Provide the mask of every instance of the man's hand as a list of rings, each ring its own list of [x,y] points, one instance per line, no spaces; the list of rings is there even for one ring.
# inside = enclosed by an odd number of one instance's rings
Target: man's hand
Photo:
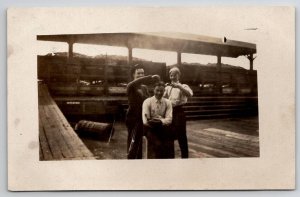
[[[156,81],[156,82],[160,81],[160,76],[158,75],[152,75],[152,79]]]
[[[181,83],[173,83],[169,84],[174,88],[177,88],[182,89],[182,87]]]
[[[180,89],[183,93],[185,95],[188,97],[191,97],[192,95],[189,91],[184,88],[184,87],[185,86],[180,83],[173,83],[169,84],[174,88],[176,88]]]
[[[148,123],[150,127],[157,127],[162,126],[162,121],[159,119],[156,118],[149,120]]]

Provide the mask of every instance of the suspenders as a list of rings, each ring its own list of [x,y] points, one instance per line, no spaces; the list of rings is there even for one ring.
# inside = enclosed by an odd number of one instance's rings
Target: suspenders
[[[172,85],[171,88],[168,94],[168,100],[170,98],[173,87]]]

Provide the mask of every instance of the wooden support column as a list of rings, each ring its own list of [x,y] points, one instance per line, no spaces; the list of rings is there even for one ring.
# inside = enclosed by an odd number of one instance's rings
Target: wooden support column
[[[251,91],[251,94],[255,93],[254,92],[254,87],[255,89],[253,79],[253,73],[255,73],[251,71],[253,71],[253,62],[256,57],[253,57],[253,54],[250,54],[246,56],[248,59],[250,63],[250,67],[249,70],[250,70],[248,79],[250,79],[249,83]]]
[[[178,51],[177,54],[177,64],[179,68],[182,64],[181,61],[181,52]]]
[[[253,54],[250,54],[250,56],[248,58],[250,62],[250,70],[253,71],[253,63],[254,57],[253,59]]]
[[[108,95],[108,68],[107,53],[106,55],[104,67],[104,81],[103,85],[104,89],[104,95]]]
[[[67,62],[68,66],[73,66],[73,56],[74,58],[73,51],[73,47],[74,43],[71,39],[69,42],[68,40],[68,57]],[[81,71],[81,67],[80,65],[80,69],[79,71],[76,75],[76,94],[79,94],[80,90],[80,79]],[[68,75],[67,77],[69,77]]]
[[[217,70],[220,71],[221,71],[221,56],[217,56]]]
[[[246,56],[248,59],[250,63],[250,67],[249,70],[252,71],[253,71],[253,62],[256,57],[253,57],[253,54],[248,54],[250,55],[246,55]]]
[[[68,51],[68,55],[69,59],[72,59],[73,57],[73,44],[74,44],[71,40],[69,43],[68,41],[69,50]]]
[[[132,48],[130,47],[128,47],[128,65],[131,65],[132,63]]]
[[[218,93],[220,93],[221,95],[222,91],[222,82],[221,67],[221,55],[218,55],[217,58],[217,70],[216,68],[217,72],[217,89]]]

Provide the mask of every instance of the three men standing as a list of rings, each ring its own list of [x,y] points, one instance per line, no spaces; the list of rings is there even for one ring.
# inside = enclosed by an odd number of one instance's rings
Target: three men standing
[[[154,88],[154,96],[147,98],[149,95],[147,87],[143,84],[152,83],[160,79],[158,75],[144,76],[144,70],[141,66],[137,65],[133,69],[132,75],[133,73],[134,80],[128,84],[127,91],[129,103],[129,107],[126,118],[126,123],[128,130],[128,142],[127,140],[128,159],[142,159],[142,139],[143,135],[146,135],[148,142],[148,158],[155,158],[159,159],[168,158],[174,158],[174,138],[178,139],[181,151],[181,158],[188,158],[188,146],[186,132],[186,124],[185,115],[182,106],[187,102],[187,98],[194,94],[188,85],[179,83],[180,71],[177,67],[172,68],[169,73],[171,83],[166,86],[163,82],[156,82]]]

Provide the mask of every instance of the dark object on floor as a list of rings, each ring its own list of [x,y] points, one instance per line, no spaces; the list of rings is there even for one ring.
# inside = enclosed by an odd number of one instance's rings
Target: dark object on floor
[[[75,126],[75,130],[79,135],[83,137],[87,137],[99,140],[110,140],[111,139],[114,133],[114,130],[113,125],[114,124],[97,122],[85,120],[80,120]]]

